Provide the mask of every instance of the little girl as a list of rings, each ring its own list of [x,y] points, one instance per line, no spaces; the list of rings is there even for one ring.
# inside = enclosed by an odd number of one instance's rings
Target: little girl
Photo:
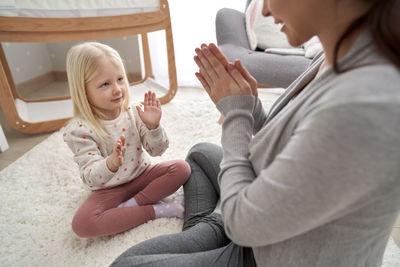
[[[183,217],[184,209],[180,203],[166,203],[159,201],[175,192],[190,176],[190,166],[184,160],[174,160],[152,165],[143,148],[152,156],[160,156],[167,148],[169,143],[165,131],[160,125],[161,113],[161,105],[154,93],[150,91],[144,94],[144,111],[138,106],[132,108],[129,104],[129,87],[122,59],[116,50],[106,45],[94,42],[88,42],[71,47],[67,55],[67,71],[69,87],[74,109],[74,117],[65,128],[64,139],[74,154],[74,160],[79,166],[82,181],[91,192],[75,214],[72,223],[72,229],[80,237],[91,237],[104,236],[122,232],[151,220],[162,217]]]

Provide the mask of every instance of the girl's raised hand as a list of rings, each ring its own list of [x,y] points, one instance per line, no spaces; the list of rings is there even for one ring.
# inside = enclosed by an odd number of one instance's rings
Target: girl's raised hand
[[[145,124],[148,129],[155,129],[159,126],[162,113],[160,100],[156,98],[156,94],[151,91],[149,91],[145,93],[144,98],[144,111],[138,106],[136,106],[136,108],[140,117]]]
[[[118,168],[122,165],[126,148],[125,145],[125,136],[123,135],[121,135],[114,149],[113,150],[111,155],[106,159],[107,166],[110,170],[114,172],[118,170]]]

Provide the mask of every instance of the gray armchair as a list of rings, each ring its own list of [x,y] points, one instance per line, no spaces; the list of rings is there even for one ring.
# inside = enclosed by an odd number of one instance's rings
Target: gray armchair
[[[260,50],[252,51],[250,47],[246,31],[245,14],[233,9],[224,8],[219,10],[216,16],[216,34],[218,46],[227,57],[229,61],[240,60],[246,68],[257,80],[260,87],[279,87],[286,88],[310,65],[311,60],[303,56],[269,54]],[[251,1],[247,0],[246,9]]]

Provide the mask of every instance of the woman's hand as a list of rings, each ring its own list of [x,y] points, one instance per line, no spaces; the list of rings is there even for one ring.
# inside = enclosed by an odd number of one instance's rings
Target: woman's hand
[[[195,74],[215,104],[219,102],[224,97],[232,95],[253,95],[257,96],[257,82],[242,65],[237,59],[234,64],[230,64],[221,51],[213,44],[208,45],[203,44],[200,49],[198,48],[195,50],[197,55],[194,59],[199,68],[199,72]]]
[[[111,155],[106,159],[107,167],[113,172],[117,171],[120,166],[122,165],[125,152],[126,149],[125,144],[125,136],[123,135],[121,135],[114,149],[113,150]]]
[[[156,98],[156,94],[152,91],[148,91],[144,96],[144,111],[138,106],[136,106],[136,108],[140,117],[145,124],[148,129],[155,129],[159,126],[162,113],[160,100]]]

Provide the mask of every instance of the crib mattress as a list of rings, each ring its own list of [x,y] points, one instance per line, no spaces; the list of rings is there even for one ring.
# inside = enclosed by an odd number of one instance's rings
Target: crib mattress
[[[11,16],[34,17],[47,17],[51,18],[74,17],[114,16],[156,11],[159,9],[159,0],[67,0],[2,0],[0,3],[0,16]]]

